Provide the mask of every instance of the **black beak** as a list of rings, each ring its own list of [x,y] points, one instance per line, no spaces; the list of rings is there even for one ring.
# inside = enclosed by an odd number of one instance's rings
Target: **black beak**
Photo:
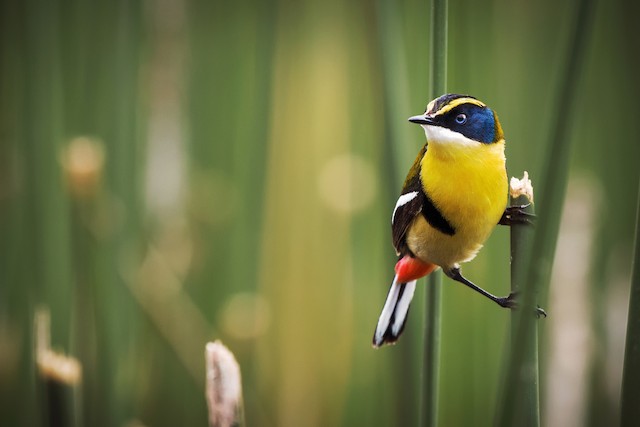
[[[419,115],[410,117],[408,120],[410,122],[422,125],[437,125],[432,118],[428,116],[423,114],[424,115]]]

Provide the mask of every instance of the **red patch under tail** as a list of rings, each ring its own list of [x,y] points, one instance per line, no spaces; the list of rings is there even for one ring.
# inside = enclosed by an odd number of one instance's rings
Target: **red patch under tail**
[[[408,255],[406,255],[396,263],[395,268],[398,283],[405,283],[416,280],[429,274],[437,268],[437,265],[429,263],[425,263],[416,258],[414,258]]]

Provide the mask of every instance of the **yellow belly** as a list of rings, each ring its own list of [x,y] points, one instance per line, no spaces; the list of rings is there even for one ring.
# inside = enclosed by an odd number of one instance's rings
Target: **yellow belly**
[[[460,263],[473,259],[497,224],[507,206],[507,179],[504,154],[504,140],[498,143],[464,147],[430,143],[426,153],[421,162],[421,178],[426,192],[438,210],[457,232],[451,236],[443,233],[429,225],[422,215],[417,216],[407,233],[407,243],[412,252],[423,261],[434,263],[446,269],[454,268]]]

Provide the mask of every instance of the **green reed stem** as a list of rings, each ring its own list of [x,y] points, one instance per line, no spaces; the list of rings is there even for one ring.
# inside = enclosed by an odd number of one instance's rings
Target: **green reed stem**
[[[636,216],[635,241],[629,307],[623,371],[621,401],[621,427],[628,427],[636,425],[640,416],[640,383],[640,186],[639,188]]]
[[[426,309],[424,326],[421,403],[421,426],[437,426],[438,404],[439,358],[440,352],[441,317],[441,292],[442,272],[438,270],[427,277],[427,290],[425,298],[425,305]],[[447,58],[448,0],[433,0],[431,7],[430,84],[430,99],[436,98],[446,92]]]
[[[594,0],[579,0],[575,25],[571,34],[568,48],[567,61],[561,75],[555,112],[551,128],[552,132],[544,163],[544,171],[537,180],[539,188],[537,202],[539,216],[531,251],[532,257],[527,257],[519,268],[525,273],[521,293],[521,309],[513,312],[514,337],[511,354],[506,366],[502,389],[502,398],[498,400],[497,425],[505,427],[515,425],[539,425],[539,408],[537,417],[531,418],[529,412],[519,409],[526,389],[523,385],[522,377],[530,352],[535,351],[529,345],[536,330],[534,310],[539,293],[546,293],[551,271],[559,228],[560,216],[568,179],[568,171],[571,148],[570,127],[580,75],[593,20]]]
[[[514,402],[516,406],[513,410],[523,418],[522,425],[533,426],[540,426],[539,377],[538,350],[538,322],[534,321],[529,323],[526,335],[526,342],[518,339],[518,331],[516,322],[511,323],[511,354],[516,352],[515,346],[524,342],[526,350],[522,354],[522,359],[520,363],[520,373],[517,379],[520,393],[519,399]],[[510,241],[511,247],[511,292],[521,293],[526,285],[525,271],[522,267],[531,259],[534,231],[530,225],[524,224],[512,224],[511,229]],[[526,196],[522,195],[511,199],[511,205],[527,206],[524,211],[533,215],[534,211],[532,202]],[[528,307],[527,310],[533,310],[533,307]]]
[[[386,133],[385,137],[387,154],[391,161],[387,166],[389,171],[389,178],[385,180],[389,185],[388,192],[393,198],[388,201],[392,206],[402,186],[404,175],[412,163],[419,148],[412,137],[410,124],[405,120],[411,115],[407,59],[403,47],[402,28],[400,24],[399,7],[395,0],[378,0],[377,5],[378,34],[384,83],[384,90]],[[415,425],[418,419],[416,408],[418,401],[416,397],[419,384],[414,373],[409,369],[403,369],[394,378],[394,387],[398,395],[396,413],[396,423],[403,425]],[[401,364],[414,367],[417,343],[408,340],[403,342],[398,355]]]

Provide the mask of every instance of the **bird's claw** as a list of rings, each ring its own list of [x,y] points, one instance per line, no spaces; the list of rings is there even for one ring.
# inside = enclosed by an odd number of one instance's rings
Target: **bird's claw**
[[[517,303],[516,300],[517,292],[513,292],[506,297],[498,298],[496,301],[501,307],[508,308],[512,309],[517,307]]]
[[[518,292],[512,292],[506,297],[499,298],[495,301],[502,307],[512,309],[519,307],[516,299],[518,295]],[[547,314],[545,310],[538,306],[536,306],[536,317],[539,318],[543,317],[546,318]]]
[[[522,224],[531,225],[535,225],[535,221],[536,215],[525,210],[530,204],[524,205],[516,205],[507,207],[501,218],[497,224],[504,225]]]

